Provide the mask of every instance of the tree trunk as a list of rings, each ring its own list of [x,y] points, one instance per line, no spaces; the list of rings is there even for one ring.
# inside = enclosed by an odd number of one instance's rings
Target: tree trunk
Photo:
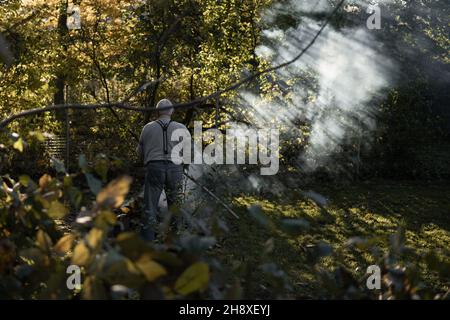
[[[68,34],[67,21],[67,13],[68,1],[64,0],[60,2],[59,18],[58,21],[59,44],[63,49],[65,53],[67,50],[66,38]],[[54,104],[65,104],[65,86],[67,75],[63,67],[56,72],[56,76],[55,83],[56,91],[54,95]],[[59,120],[62,120],[62,118],[58,117]],[[65,113],[58,115],[61,116]]]

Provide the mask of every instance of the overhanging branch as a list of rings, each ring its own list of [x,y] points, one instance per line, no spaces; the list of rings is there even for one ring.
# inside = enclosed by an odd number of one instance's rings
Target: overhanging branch
[[[228,87],[214,92],[209,95],[184,103],[176,104],[172,106],[160,108],[159,111],[172,108],[177,109],[185,109],[194,107],[204,103],[208,100],[213,99],[223,94],[234,90],[262,75],[285,67],[300,59],[316,41],[336,13],[346,0],[341,0],[331,13],[318,31],[308,44],[308,45],[301,50],[297,56],[290,60],[278,65],[259,71]],[[113,108],[148,113],[154,113],[158,110],[138,107],[135,107],[127,103],[132,97],[148,86],[162,80],[158,79],[145,84],[133,92],[130,96],[126,97],[123,101],[115,103],[95,104],[71,104],[53,105],[42,108],[31,109],[10,116],[0,122],[0,128],[3,128],[16,119],[26,116],[38,114],[58,110],[70,109],[89,110],[103,108]]]

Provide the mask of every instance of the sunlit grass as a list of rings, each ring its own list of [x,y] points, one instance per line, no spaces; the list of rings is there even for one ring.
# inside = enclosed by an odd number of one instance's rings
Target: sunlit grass
[[[340,262],[359,276],[363,275],[367,266],[376,262],[369,253],[358,250],[343,250],[346,241],[351,237],[357,236],[372,240],[386,252],[389,238],[402,224],[406,231],[406,244],[420,254],[431,248],[447,255],[450,242],[450,188],[446,186],[436,186],[375,184],[353,186],[344,188],[320,188],[314,189],[329,198],[330,202],[327,208],[327,217],[313,201],[304,198],[298,193],[294,193],[289,201],[279,198],[265,199],[255,196],[244,196],[234,199],[234,204],[242,216],[242,221],[233,224],[231,231],[220,254],[228,261],[244,261],[250,265],[259,263],[264,242],[270,238],[274,238],[274,249],[270,256],[272,260],[282,266],[292,280],[295,297],[306,298],[313,298],[320,296],[320,287],[316,277],[316,270],[306,261],[305,248],[318,241],[326,241],[336,250],[342,250],[345,259]],[[308,220],[311,225],[309,232],[296,236],[290,236],[278,230],[267,230],[255,222],[248,214],[247,208],[253,205],[259,205],[267,216],[276,221],[280,218],[302,218]],[[443,283],[434,273],[428,271],[424,265],[419,265],[426,286],[438,288],[448,288],[448,284]],[[320,267],[330,271],[336,266],[332,258],[324,258],[320,263]],[[264,292],[256,289],[255,294],[264,297]]]

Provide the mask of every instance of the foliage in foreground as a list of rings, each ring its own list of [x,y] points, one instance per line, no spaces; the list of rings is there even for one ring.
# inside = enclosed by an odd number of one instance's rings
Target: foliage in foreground
[[[130,220],[139,221],[140,201],[127,197],[132,181],[131,177],[123,174],[106,184],[112,162],[104,156],[98,156],[91,165],[83,155],[79,160],[80,173],[67,174],[62,163],[53,160],[53,174],[44,174],[36,182],[27,175],[15,177],[3,174],[0,189],[0,297],[22,299],[121,299],[234,298],[254,298],[250,289],[256,281],[264,283],[271,298],[292,298],[296,295],[285,272],[270,257],[275,245],[269,238],[257,264],[244,266],[225,262],[214,254],[229,230],[225,221],[213,212],[213,205],[197,208],[193,214],[185,207],[176,208],[166,215],[159,228],[159,240],[153,243],[144,242],[138,234],[140,223],[130,224]],[[366,277],[357,278],[344,266],[345,254],[324,242],[317,242],[304,252],[305,258],[316,271],[316,279],[331,298],[372,299],[413,299],[448,298],[448,293],[444,295],[422,289],[418,264],[424,263],[444,280],[449,278],[450,260],[432,250],[418,253],[406,246],[403,230],[392,236],[388,252],[383,252],[377,240],[354,237],[348,240],[346,249],[357,249],[373,256],[382,272],[382,290],[367,290]],[[277,221],[270,219],[259,206],[249,206],[248,215],[261,227],[291,236],[312,232],[309,221],[301,218],[287,218]],[[69,265],[81,266],[81,287],[69,290],[67,284]],[[13,134],[4,149],[23,151],[25,141]],[[318,262],[325,257],[334,260],[337,267],[333,271],[321,269]],[[170,226],[173,214],[184,221],[177,229]],[[327,211],[320,199],[315,200],[321,208],[325,224],[333,222],[327,220]],[[251,275],[256,269],[264,276],[257,280]],[[70,217],[76,215],[76,220],[71,223]],[[87,186],[88,193],[83,190],[82,186]]]
[[[175,209],[160,225],[160,238],[154,243],[148,243],[142,240],[137,232],[126,230],[127,221],[136,217],[141,210],[135,201],[125,201],[133,179],[126,175],[118,177],[102,188],[102,183],[108,172],[108,161],[103,157],[97,157],[94,165],[90,165],[82,155],[79,162],[81,173],[67,174],[62,163],[54,161],[55,175],[43,174],[36,183],[28,175],[22,175],[16,179],[3,174],[0,190],[0,297],[11,299],[113,299],[128,298],[132,299],[217,298],[241,298],[242,294],[238,281],[215,259],[208,255],[207,251],[214,247],[218,238],[227,228],[226,224],[206,208],[197,210],[195,218],[182,208]],[[68,289],[67,282],[69,275],[67,271],[70,264],[81,267],[82,288]],[[169,226],[172,213],[184,218],[186,230],[174,230]],[[78,217],[64,233],[64,226],[74,214]],[[76,183],[88,186],[90,195],[86,195]],[[19,138],[13,137],[11,144],[17,150]]]

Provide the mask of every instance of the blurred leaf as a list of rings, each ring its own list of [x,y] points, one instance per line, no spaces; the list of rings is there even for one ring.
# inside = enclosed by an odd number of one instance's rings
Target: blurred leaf
[[[181,246],[185,249],[190,252],[200,253],[201,252],[209,249],[216,244],[216,240],[215,237],[204,237],[193,235],[185,235],[187,236],[182,236],[179,241],[180,241]]]
[[[101,211],[95,218],[95,226],[100,229],[106,229],[116,224],[117,220],[117,215],[110,211]]]
[[[91,216],[87,215],[85,216],[77,217],[76,222],[77,223],[81,225],[89,225],[93,220]]]
[[[109,168],[109,161],[106,159],[102,157],[102,158],[97,159],[95,163],[95,170],[97,174],[101,177],[103,182],[106,182]]]
[[[395,256],[399,255],[403,252],[405,247],[404,246],[406,238],[405,235],[405,230],[404,228],[400,226],[395,234],[391,235],[390,238],[390,253],[394,255]]]
[[[271,253],[272,252],[273,252],[275,246],[274,241],[274,239],[273,238],[269,238],[264,244],[264,252],[267,254]]]
[[[57,254],[63,255],[67,253],[72,247],[72,245],[75,239],[75,236],[72,234],[67,234],[60,238],[56,244],[55,243],[54,249]]]
[[[29,136],[34,138],[40,142],[45,142],[45,138],[44,134],[43,134],[39,131],[30,131],[29,134]]]
[[[100,229],[96,228],[92,228],[88,234],[86,235],[86,239],[87,243],[92,250],[97,250],[99,247],[103,240],[104,235],[104,231]]]
[[[250,216],[254,219],[262,226],[267,228],[271,228],[273,227],[273,223],[272,222],[263,212],[260,206],[254,205],[253,205],[247,210],[249,210]]]
[[[175,267],[179,267],[183,265],[181,258],[175,254],[170,252],[162,251],[158,251],[153,253],[152,254],[153,259],[163,263],[168,266]]]
[[[113,300],[122,300],[126,299],[129,295],[130,293],[130,289],[127,287],[123,285],[119,285],[118,284],[111,286],[111,296]]]
[[[22,138],[18,138],[13,144],[13,148],[19,151],[19,152],[23,152],[24,146],[24,144]]]
[[[308,258],[309,259],[311,263],[317,263],[320,258],[331,255],[333,252],[333,248],[328,243],[321,241],[320,241],[316,244],[307,246]]]
[[[78,209],[81,203],[82,199],[82,194],[77,188],[73,187],[69,187],[68,191],[67,191],[69,196],[69,200],[71,203],[73,205]]]
[[[52,247],[53,246],[52,241],[48,234],[44,232],[44,231],[40,229],[37,233],[36,236],[36,243],[41,250],[48,253]]]
[[[298,234],[303,233],[308,230],[309,230],[310,226],[309,222],[308,221],[304,219],[299,218],[297,219],[282,219],[280,222],[280,227],[284,232],[295,235]]]
[[[109,183],[102,191],[98,193],[97,198],[97,203],[101,206],[112,207],[117,208],[123,203],[126,196],[129,190],[130,185],[132,181],[132,178],[128,176],[123,176],[116,179]]]
[[[129,211],[131,211],[129,207],[123,207],[123,205],[120,209],[120,210],[123,214],[127,214],[131,212]]]
[[[322,257],[331,255],[333,253],[333,249],[332,246],[325,242],[321,241],[317,244],[316,249],[318,250],[316,251],[319,256]]]
[[[46,174],[44,174],[39,180],[39,186],[42,190],[43,189],[52,181],[52,177],[50,175]]]
[[[107,296],[105,288],[101,280],[97,277],[93,275],[91,275],[87,277],[83,283],[82,288],[82,298],[88,300],[102,300],[107,298]]]
[[[226,290],[224,298],[226,300],[238,300],[242,299],[243,293],[243,289],[239,280],[237,279],[236,279],[231,287]]]
[[[23,279],[30,276],[30,274],[32,274],[34,270],[32,266],[24,264],[23,264],[15,267],[14,271],[16,276],[20,279]]]
[[[276,278],[285,278],[286,276],[285,272],[278,267],[275,263],[271,262],[269,263],[265,263],[260,266],[260,269],[266,273]]]
[[[54,219],[59,219],[65,216],[68,212],[67,208],[61,203],[57,200],[51,202],[47,212],[50,217]]]
[[[19,181],[23,186],[28,187],[30,181],[30,177],[27,175],[22,175],[19,177]]]
[[[148,281],[153,281],[158,278],[162,276],[167,274],[167,272],[163,266],[151,259],[152,258],[148,255],[144,255],[140,258],[135,263],[137,267],[144,275]]]
[[[115,250],[111,248],[103,257],[103,262],[101,263],[103,272],[102,278],[106,279],[110,283],[123,285],[131,288],[142,285],[144,281],[144,278],[139,270],[131,260],[120,254]]]
[[[63,184],[65,188],[69,188],[73,186],[73,184],[72,177],[68,174],[64,176],[63,180]]]
[[[328,199],[324,196],[312,190],[310,190],[306,192],[303,192],[303,195],[312,200],[318,205],[321,207],[325,207],[328,203]]]
[[[42,251],[37,248],[27,248],[29,249],[25,249],[21,250],[19,254],[22,259],[34,262],[35,266],[48,266],[49,262],[49,260],[48,256],[42,253]]]
[[[88,264],[90,260],[90,253],[89,248],[85,245],[86,244],[82,241],[77,244],[77,245],[74,250],[74,252],[72,258],[72,264],[74,264],[80,266],[84,266]]]
[[[201,291],[205,290],[208,284],[209,280],[209,268],[208,264],[201,262],[197,262],[192,265],[185,270],[177,280],[175,284],[175,290],[179,293],[183,295],[188,295],[192,293],[197,291]]]
[[[51,158],[51,164],[54,169],[59,173],[65,173],[66,171],[65,166],[63,162],[55,158]]]
[[[67,286],[66,282],[67,278],[67,274],[65,272],[64,268],[59,267],[51,273],[46,281],[46,286],[38,293],[37,299],[42,300],[50,300],[48,299],[57,300],[68,299],[70,292]]]
[[[150,253],[153,251],[147,242],[140,238],[136,233],[130,232],[123,232],[118,235],[116,239],[116,243],[120,248],[121,253],[133,260],[137,259],[141,254],[146,252]]]
[[[368,247],[369,243],[366,239],[359,237],[353,237],[349,239],[348,239],[346,243],[346,246],[351,247],[355,247],[359,249],[365,249]]]
[[[88,185],[91,191],[94,195],[97,195],[101,189],[102,188],[102,184],[100,180],[96,178],[91,174],[90,173],[86,173],[85,176],[87,180]]]
[[[88,168],[88,166],[86,158],[84,154],[81,154],[79,157],[78,166],[79,164],[80,169],[82,169],[83,173],[86,173],[86,171]]]

